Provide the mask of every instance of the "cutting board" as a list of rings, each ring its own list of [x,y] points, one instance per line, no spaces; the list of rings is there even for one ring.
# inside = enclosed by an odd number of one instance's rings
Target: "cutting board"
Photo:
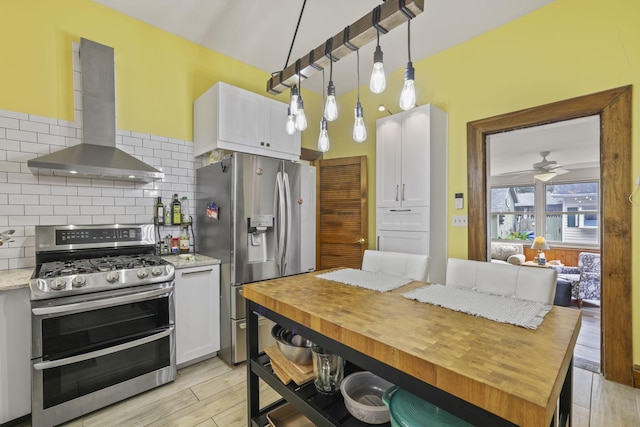
[[[300,365],[292,362],[284,356],[276,346],[271,346],[264,349],[271,360],[272,368],[274,368],[274,373],[286,384],[292,379],[297,385],[305,384],[314,378],[313,367],[312,365]]]

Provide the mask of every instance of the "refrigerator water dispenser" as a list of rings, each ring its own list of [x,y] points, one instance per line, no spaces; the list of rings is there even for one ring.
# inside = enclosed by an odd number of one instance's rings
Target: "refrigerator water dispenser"
[[[257,214],[248,218],[248,232],[247,236],[248,240],[247,244],[248,254],[248,263],[256,263],[268,261],[267,253],[268,239],[273,229],[274,220],[273,215],[267,214]]]

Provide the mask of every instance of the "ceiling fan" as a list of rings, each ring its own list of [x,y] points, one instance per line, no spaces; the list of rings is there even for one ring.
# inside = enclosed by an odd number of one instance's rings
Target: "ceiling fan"
[[[550,151],[543,151],[539,153],[542,157],[541,161],[532,164],[532,169],[527,170],[504,173],[500,175],[524,175],[530,173],[535,173],[534,178],[543,181],[547,181],[556,176],[568,173],[569,171],[562,168],[562,165],[558,164],[556,160],[548,160],[547,157],[550,153]]]

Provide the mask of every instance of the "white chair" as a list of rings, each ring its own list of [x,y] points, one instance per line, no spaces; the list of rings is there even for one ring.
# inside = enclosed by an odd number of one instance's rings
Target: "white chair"
[[[554,300],[557,281],[557,272],[551,268],[543,268],[506,265],[487,262],[450,258],[448,260],[445,284],[473,289],[482,292],[500,295],[513,296],[527,300],[553,304]]]
[[[362,270],[373,272],[377,272],[406,277],[416,280],[423,281],[427,281],[430,262],[430,257],[425,255],[369,250],[365,250],[362,265]]]

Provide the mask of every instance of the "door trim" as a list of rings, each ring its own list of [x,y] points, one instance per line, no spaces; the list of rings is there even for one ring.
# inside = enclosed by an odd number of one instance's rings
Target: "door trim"
[[[468,259],[487,261],[486,150],[486,137],[491,134],[598,114],[601,121],[600,150],[600,172],[602,199],[601,255],[602,349],[601,369],[605,378],[622,384],[633,385],[632,313],[631,240],[631,206],[627,198],[631,191],[631,154],[632,140],[631,131],[632,121],[631,112],[632,89],[631,85],[470,122],[467,124],[468,204],[469,231],[468,236]]]

